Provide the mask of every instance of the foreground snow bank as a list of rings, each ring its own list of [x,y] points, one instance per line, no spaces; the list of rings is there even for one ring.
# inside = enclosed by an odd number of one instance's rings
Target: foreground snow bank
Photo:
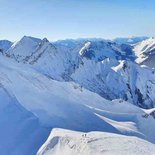
[[[102,132],[87,132],[89,133],[78,132],[60,129],[53,129],[48,139],[47,140],[40,149],[37,154],[38,155],[74,155],[95,155],[93,154],[99,155],[103,154],[118,155],[125,155],[123,154],[130,155],[154,155],[155,149],[155,145],[147,141],[145,141],[136,137],[132,137],[115,134],[108,133]]]

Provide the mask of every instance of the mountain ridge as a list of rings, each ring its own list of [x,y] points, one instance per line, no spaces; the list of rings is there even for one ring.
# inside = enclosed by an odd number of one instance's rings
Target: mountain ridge
[[[144,78],[140,76],[142,73],[145,78],[149,73],[151,76],[155,69],[148,69],[135,64],[137,54],[133,52],[133,46],[122,44],[120,45],[114,42],[105,40],[81,40],[77,41],[73,40],[67,44],[62,41],[57,42],[53,43],[49,42],[46,38],[42,40],[30,37],[24,36],[21,40],[15,44],[6,52],[8,56],[14,59],[18,62],[30,65],[33,68],[51,78],[60,81],[73,81],[78,83],[82,86],[110,100],[114,99],[121,98],[139,106],[145,108],[154,107],[154,95],[150,97],[149,93],[152,94],[154,86],[153,82],[155,78],[153,76],[146,78],[144,83],[147,84],[142,87],[137,83],[139,83],[138,79],[144,80],[142,79]],[[114,68],[119,68],[116,66],[121,66],[121,62],[125,62],[119,70],[115,70]],[[135,49],[136,47],[142,43],[139,43],[135,45]],[[141,42],[147,42],[147,38],[145,40]],[[138,73],[137,76],[133,74],[134,73]],[[130,72],[124,70],[132,70]],[[129,79],[133,79],[134,83]],[[134,85],[137,87],[133,89]],[[94,72],[91,75],[90,72]],[[149,83],[150,80],[153,83]],[[151,89],[147,88],[151,87]]]

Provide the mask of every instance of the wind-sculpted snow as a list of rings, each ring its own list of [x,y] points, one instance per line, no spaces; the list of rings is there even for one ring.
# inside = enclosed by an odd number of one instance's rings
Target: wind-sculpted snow
[[[75,132],[67,130],[57,129],[53,129],[48,139],[44,144],[39,150],[37,154],[38,155],[62,155],[60,154],[67,155],[97,155],[127,155],[154,155],[155,149],[155,145],[153,144],[138,138],[134,137],[129,137],[115,134],[111,134],[103,132],[91,132],[87,133],[79,132]]]

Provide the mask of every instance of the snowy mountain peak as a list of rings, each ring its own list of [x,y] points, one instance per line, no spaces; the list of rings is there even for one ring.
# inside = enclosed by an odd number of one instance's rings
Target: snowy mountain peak
[[[8,56],[14,59],[19,62],[22,61],[24,61],[26,57],[29,57],[37,47],[39,43],[41,40],[36,38],[25,36],[21,38],[22,39],[18,41],[13,44],[6,52],[7,56]]]
[[[49,45],[52,46],[50,42],[45,38],[42,40],[37,38],[26,36],[25,36],[21,38],[22,39],[12,45],[10,49],[7,51],[6,52],[8,56],[13,58],[17,61],[19,62],[23,62],[25,63],[29,61],[32,61],[32,56],[34,59],[34,55],[39,55],[39,53],[43,53],[39,50],[45,50]]]
[[[42,38],[44,39],[41,41],[45,42],[49,42],[50,41],[46,38]]]
[[[23,36],[20,41],[27,42],[25,41],[31,40],[35,42],[40,42],[41,40],[41,39],[29,36]]]

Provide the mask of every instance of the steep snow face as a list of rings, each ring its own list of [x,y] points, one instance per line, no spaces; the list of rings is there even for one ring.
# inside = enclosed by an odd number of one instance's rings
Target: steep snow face
[[[71,76],[73,80],[81,85],[86,88],[94,92],[99,94],[105,98],[110,100],[114,99],[121,98],[137,105],[144,108],[150,108],[155,106],[155,94],[154,96],[155,88],[155,71],[154,69],[150,69],[146,67],[141,67],[138,65],[132,62],[126,61],[119,61],[119,62],[114,59],[105,59],[105,60],[101,62],[97,62],[85,59],[84,58],[82,62],[76,70]]]
[[[125,98],[125,92],[127,91],[127,87],[123,79],[118,73],[111,69],[112,66],[114,65],[118,65],[118,62],[114,59],[106,59],[100,62],[91,61],[84,58],[82,62],[76,70],[71,76],[73,80],[81,85],[86,88],[92,91],[97,93],[106,98],[112,100],[112,99],[121,98]]]
[[[7,40],[0,40],[0,52],[2,53],[10,48],[13,43]]]
[[[95,155],[93,154],[102,155],[117,155],[115,154],[124,155],[122,154],[131,155],[154,155],[155,149],[155,145],[146,141],[143,140],[136,137],[129,137],[115,134],[111,134],[103,132],[93,132],[85,133],[59,129],[53,129],[48,139],[39,150],[37,154],[38,155],[62,155],[60,154],[67,155],[77,155],[81,154],[86,155]]]
[[[105,59],[106,58],[112,58],[118,60],[123,60],[127,59],[132,60],[134,59],[134,54],[133,56],[132,48],[128,45],[117,45],[116,43],[108,41],[91,41],[87,42],[86,42],[84,46],[81,49],[79,53],[80,55],[89,59],[91,59],[97,61],[101,61]]]
[[[114,70],[122,76],[128,88],[128,92],[130,92],[131,96],[131,100],[127,95],[127,100],[131,102],[133,102],[139,106],[145,108],[154,107],[155,96],[153,95],[155,91],[154,86],[155,88],[155,70],[150,68],[145,67],[141,67],[138,65],[131,62],[128,62],[122,61],[119,66],[113,67]]]
[[[33,66],[32,67],[36,69],[42,73],[52,78],[57,80],[62,81],[66,80],[67,82],[70,78],[70,75],[74,70],[78,64],[79,62],[79,58],[76,53],[70,53],[70,49],[69,51],[68,48],[62,47],[56,47],[52,44],[48,42],[45,44],[43,44],[43,49],[39,49],[36,53],[38,56],[37,60],[33,61],[30,60],[33,59],[34,56],[31,57],[29,61],[29,64]],[[38,54],[41,53],[43,54]]]
[[[150,38],[148,39],[143,41],[135,45],[134,50],[137,57],[136,62],[139,64],[143,64],[151,67],[155,67],[155,61],[154,63],[155,57],[155,38]]]

